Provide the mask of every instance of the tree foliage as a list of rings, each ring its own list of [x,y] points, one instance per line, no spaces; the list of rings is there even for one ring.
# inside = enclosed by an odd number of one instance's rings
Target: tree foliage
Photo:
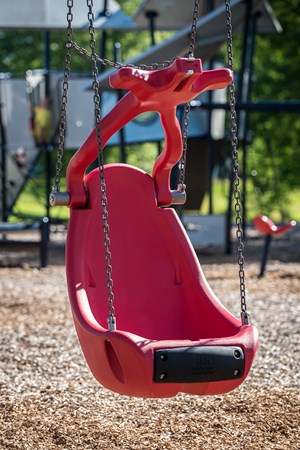
[[[300,110],[299,112],[263,113],[251,114],[251,127],[253,134],[253,141],[251,145],[248,168],[250,178],[253,173],[252,180],[256,195],[254,200],[259,204],[261,211],[269,214],[275,209],[279,209],[283,220],[288,214],[288,202],[290,192],[300,187]],[[300,17],[298,13],[300,4],[299,0],[290,0],[283,2],[279,0],[271,0],[272,7],[282,26],[282,33],[257,36],[254,66],[255,81],[253,87],[253,100],[278,100],[282,101],[299,100],[300,84],[299,72],[300,62]]]
[[[272,113],[250,113],[250,127],[253,138],[249,149],[248,170],[248,179],[252,179],[253,189],[256,193],[255,201],[265,213],[269,213],[276,207],[285,215],[289,192],[300,187],[300,147],[299,143],[300,131],[300,113]],[[269,0],[272,7],[283,28],[282,34],[257,35],[254,62],[253,100],[299,100],[300,84],[299,70],[300,64],[300,17],[299,12],[300,0]],[[9,30],[0,32],[0,71],[23,77],[28,69],[44,68],[44,31],[27,31]],[[122,58],[127,59],[143,51],[150,46],[150,37],[148,32],[127,32],[107,31],[107,57],[113,60],[113,42],[122,42]],[[51,67],[62,70],[64,66],[64,60],[66,33],[62,31],[52,31],[51,36]],[[72,62],[73,71],[90,71],[90,65],[84,57],[74,54]],[[140,3],[140,0],[119,0],[119,4],[128,15],[132,15]],[[88,30],[74,32],[76,41],[85,47],[89,48],[89,39]],[[234,40],[235,61],[239,59],[241,38],[237,35]],[[100,48],[102,32],[97,30],[97,44]],[[157,42],[166,38],[166,33],[157,33]]]

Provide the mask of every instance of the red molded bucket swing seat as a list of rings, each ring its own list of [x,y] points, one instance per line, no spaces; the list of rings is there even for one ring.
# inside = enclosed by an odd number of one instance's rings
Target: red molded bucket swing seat
[[[257,346],[257,330],[252,326],[243,324],[226,310],[209,287],[186,233],[175,211],[167,206],[173,202],[169,182],[170,171],[181,157],[182,147],[181,131],[176,116],[176,105],[190,100],[206,89],[224,88],[231,80],[233,75],[227,69],[202,71],[201,60],[177,59],[169,68],[154,72],[123,68],[112,75],[110,80],[112,87],[130,90],[102,121],[103,146],[113,134],[139,113],[146,111],[157,111],[160,115],[166,138],[166,147],[155,164],[152,176],[135,167],[114,163],[105,167],[113,274],[117,330],[107,331],[108,310],[98,169],[84,176],[86,168],[97,156],[95,129],[70,162],[67,171],[67,188],[70,194],[70,220],[68,232],[66,258],[68,289],[75,324],[81,346],[87,362],[96,379],[107,388],[125,395],[144,397],[169,397],[181,392],[200,395],[225,393],[237,387],[246,377],[252,364]]]

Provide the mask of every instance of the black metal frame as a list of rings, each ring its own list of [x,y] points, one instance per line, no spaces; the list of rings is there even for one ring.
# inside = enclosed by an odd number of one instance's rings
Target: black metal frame
[[[0,235],[3,235],[0,239],[0,248],[3,247],[30,247],[37,246],[39,249],[39,260],[41,268],[45,268],[48,264],[48,248],[49,238],[48,240],[49,232],[49,219],[45,216],[41,221],[32,223],[12,223],[4,222],[0,223]],[[9,239],[7,235],[18,233],[25,232],[28,231],[39,231],[39,240],[19,240]]]

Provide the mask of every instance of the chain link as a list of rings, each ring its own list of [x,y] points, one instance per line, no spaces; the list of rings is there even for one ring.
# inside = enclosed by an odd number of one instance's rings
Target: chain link
[[[87,0],[89,26],[90,42],[92,66],[93,80],[95,114],[96,126],[96,136],[98,151],[98,161],[100,185],[100,199],[103,225],[104,241],[104,257],[106,266],[105,269],[107,278],[106,280],[108,307],[108,328],[112,330],[116,329],[116,323],[114,303],[113,283],[110,246],[107,201],[107,190],[105,178],[102,140],[101,123],[101,110],[99,89],[97,61],[95,49],[96,47],[93,7],[93,0]]]
[[[168,67],[173,63],[176,58],[172,60],[167,60],[157,63],[152,63],[148,65],[144,64],[137,65],[131,64],[123,64],[119,62],[113,62],[108,59],[100,57],[95,51],[94,56],[98,62],[105,66],[114,67],[112,68],[120,69],[124,67],[128,67],[133,68],[144,70],[157,70],[162,69]],[[92,58],[92,54],[85,49],[74,42],[72,42],[72,47],[80,54],[89,58]]]
[[[59,131],[59,136],[57,153],[56,168],[56,172],[54,180],[54,184],[50,198],[50,204],[54,204],[53,195],[60,192],[60,185],[61,173],[65,139],[66,123],[67,101],[67,97],[69,85],[69,81],[71,70],[71,60],[72,38],[72,24],[73,16],[72,12],[73,4],[73,0],[67,0],[68,13],[67,14],[67,37],[65,59],[65,63],[64,76],[62,90],[62,100],[60,116]]]
[[[244,253],[243,232],[241,210],[241,202],[240,181],[239,175],[238,152],[237,123],[236,120],[236,109],[235,88],[234,81],[232,81],[229,86],[230,106],[230,124],[231,136],[232,158],[233,184],[233,193],[235,201],[236,224],[237,228],[236,233],[239,270],[239,271],[241,306],[241,314],[243,324],[249,324],[249,316],[247,311],[245,282],[244,259]],[[233,57],[232,34],[231,5],[230,0],[225,0],[226,16],[227,38],[228,68],[233,71]]]
[[[183,130],[182,132],[183,140],[183,146],[182,155],[179,166],[180,166],[179,171],[180,169],[179,178],[179,191],[184,192],[186,188],[185,181],[186,161],[187,157],[188,139],[189,114],[190,112],[190,104],[189,102],[184,105]]]
[[[197,23],[199,14],[199,8],[200,0],[195,0],[194,5],[193,17],[192,22],[190,37],[190,42],[188,56],[191,58],[193,58],[195,49],[196,41]]]

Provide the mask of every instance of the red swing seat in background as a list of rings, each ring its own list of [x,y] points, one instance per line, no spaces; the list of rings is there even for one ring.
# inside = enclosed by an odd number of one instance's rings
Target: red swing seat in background
[[[103,147],[114,133],[142,111],[158,111],[165,132],[166,144],[164,150],[155,163],[152,176],[135,167],[121,164],[112,164],[105,166],[114,288],[117,330],[107,331],[108,308],[100,198],[99,168],[85,176],[85,170],[98,154],[95,129],[69,163],[67,174],[67,188],[70,195],[70,220],[67,239],[66,262],[69,295],[75,324],[81,346],[89,367],[97,380],[105,387],[121,394],[142,397],[169,397],[181,392],[198,395],[219,394],[231,391],[243,382],[251,367],[257,347],[257,331],[252,325],[244,324],[226,310],[209,287],[188,237],[174,209],[168,208],[173,198],[169,182],[171,168],[181,159],[182,141],[180,127],[176,117],[176,106],[191,100],[206,89],[225,88],[232,78],[232,73],[226,69],[202,71],[201,60],[179,58],[169,67],[160,71],[145,71],[124,67],[110,77],[112,87],[130,90],[101,122]]]
[[[255,228],[259,231],[264,234],[275,236],[278,236],[283,235],[292,228],[296,226],[296,222],[297,221],[293,220],[285,224],[278,226],[269,218],[266,215],[260,214],[253,219],[253,224]]]
[[[287,233],[291,229],[296,226],[296,221],[294,220],[282,225],[278,226],[269,218],[266,215],[260,214],[253,219],[253,224],[256,229],[261,233],[265,235],[265,243],[262,255],[260,270],[259,277],[264,277],[265,269],[269,253],[271,241],[273,236],[281,236]]]

